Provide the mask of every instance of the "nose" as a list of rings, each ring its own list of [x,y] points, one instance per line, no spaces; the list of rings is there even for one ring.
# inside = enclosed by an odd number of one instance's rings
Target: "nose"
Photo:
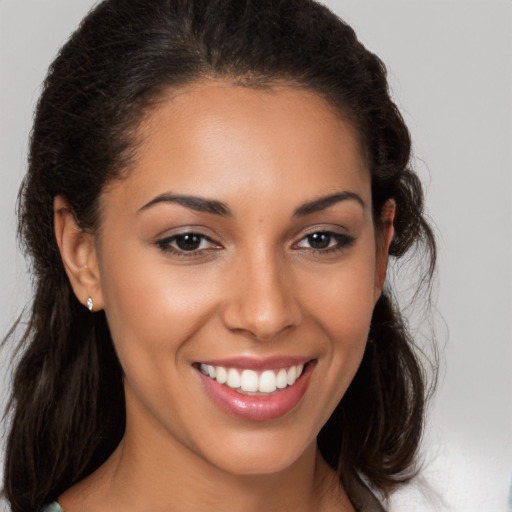
[[[242,256],[232,269],[230,275],[228,298],[224,305],[222,314],[224,323],[229,330],[249,333],[252,337],[262,340],[271,340],[284,331],[298,325],[301,320],[301,311],[294,287],[294,281],[285,262],[271,254],[251,255]]]

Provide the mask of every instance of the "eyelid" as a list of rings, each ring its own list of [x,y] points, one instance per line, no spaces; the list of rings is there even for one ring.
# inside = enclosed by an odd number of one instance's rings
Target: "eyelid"
[[[331,233],[334,235],[347,236],[347,237],[351,236],[348,228],[342,225],[338,224],[314,224],[316,225],[311,225],[298,231],[296,235],[293,237],[295,241],[299,241],[306,237],[316,233]]]
[[[167,231],[165,235],[159,236],[153,243],[165,254],[186,259],[191,259],[203,257],[211,251],[223,249],[223,245],[218,242],[211,236],[204,233],[204,231],[196,226],[187,226],[173,232]],[[186,235],[195,235],[202,239],[201,244],[205,241],[209,243],[209,247],[200,248],[189,250],[181,249],[178,247],[173,246],[173,242],[181,236],[185,236]]]
[[[186,234],[193,233],[209,238],[213,240],[217,238],[217,234],[208,227],[204,225],[200,224],[178,224],[174,226],[170,225],[165,227],[165,229],[158,230],[158,232],[152,236],[152,240],[156,241],[160,239],[169,238],[173,236],[177,236]]]
[[[347,229],[343,226],[323,225],[318,226],[313,226],[302,232],[295,240],[292,245],[292,249],[299,250],[303,250],[309,253],[327,254],[342,251],[353,245],[357,238],[349,234]],[[299,247],[298,245],[309,237],[317,233],[322,233],[327,234],[335,239],[336,243],[325,248],[320,249],[312,247]]]
[[[213,245],[220,245],[215,242],[208,236],[198,232],[192,231],[184,231],[186,232],[181,232],[170,235],[157,240],[155,243],[159,245],[169,244],[180,237],[183,237],[187,235],[196,235],[204,241],[210,242]],[[196,250],[201,250],[200,248]],[[189,251],[190,253],[194,251]],[[183,252],[189,252],[185,251]]]
[[[163,231],[153,242],[164,254],[171,256],[192,260],[195,258],[208,258],[213,256],[212,251],[216,251],[224,248],[223,244],[217,241],[219,237],[204,233],[206,231],[211,231],[203,226],[181,226],[178,228]],[[356,238],[348,233],[348,229],[344,226],[337,224],[318,225],[310,226],[304,229],[294,238],[294,242],[291,245],[291,249],[295,251],[299,251],[303,254],[313,254],[324,255],[338,253],[348,249],[355,242]],[[330,240],[328,246],[323,248],[302,246],[308,237],[318,233],[328,234],[334,240]],[[189,250],[181,248],[175,244],[176,239],[186,235],[195,235],[201,239],[201,241],[198,248],[193,248]],[[200,247],[206,243],[208,247]]]

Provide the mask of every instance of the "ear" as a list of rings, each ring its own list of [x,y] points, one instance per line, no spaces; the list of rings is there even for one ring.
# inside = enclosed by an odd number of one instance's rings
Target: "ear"
[[[101,286],[97,253],[94,236],[79,227],[69,204],[63,196],[56,196],[54,200],[54,230],[62,261],[71,285],[78,300],[86,307],[88,299],[92,298],[94,311],[102,309],[104,304]]]
[[[385,280],[388,263],[389,249],[391,243],[394,235],[394,228],[393,224],[396,211],[396,202],[392,199],[388,199],[382,207],[380,219],[378,223],[380,232],[376,235],[376,264],[375,287],[375,294],[374,299],[376,303],[381,294]]]

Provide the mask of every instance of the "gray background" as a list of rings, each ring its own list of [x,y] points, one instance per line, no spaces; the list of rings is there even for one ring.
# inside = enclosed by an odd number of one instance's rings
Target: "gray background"
[[[395,97],[412,132],[415,145],[416,166],[427,186],[428,208],[437,225],[440,245],[438,309],[437,330],[444,356],[443,370],[424,445],[425,468],[421,480],[393,498],[392,512],[437,511],[444,510],[486,512],[511,510],[507,497],[512,471],[511,352],[512,226],[511,197],[512,131],[512,4],[511,0],[333,0],[326,2],[355,28],[361,40],[387,63]],[[0,0],[0,332],[2,337],[29,297],[29,283],[22,258],[15,246],[15,197],[24,172],[27,137],[30,129],[32,112],[45,71],[56,51],[93,3],[89,0]],[[5,400],[7,376],[6,352],[0,352],[0,399]]]

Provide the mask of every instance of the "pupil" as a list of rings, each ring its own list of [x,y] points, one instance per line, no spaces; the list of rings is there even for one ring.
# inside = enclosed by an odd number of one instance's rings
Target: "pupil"
[[[308,241],[311,247],[315,249],[323,249],[327,248],[330,244],[331,238],[330,234],[326,233],[315,233],[308,236]]]
[[[200,245],[201,241],[201,237],[196,234],[185,234],[176,237],[176,245],[182,250],[186,251],[190,251],[198,249]]]

